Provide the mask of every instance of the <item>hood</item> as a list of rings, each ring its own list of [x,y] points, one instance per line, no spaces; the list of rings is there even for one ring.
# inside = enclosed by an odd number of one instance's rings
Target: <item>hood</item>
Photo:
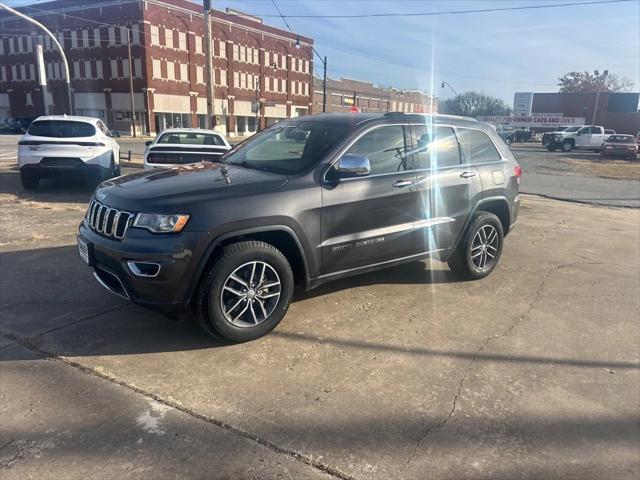
[[[193,203],[267,192],[280,188],[288,181],[287,177],[230,165],[226,169],[226,180],[222,164],[216,163],[203,162],[170,168],[160,168],[118,177],[103,183],[96,189],[95,198],[99,201],[113,207],[130,211],[138,211],[170,213],[176,212]]]

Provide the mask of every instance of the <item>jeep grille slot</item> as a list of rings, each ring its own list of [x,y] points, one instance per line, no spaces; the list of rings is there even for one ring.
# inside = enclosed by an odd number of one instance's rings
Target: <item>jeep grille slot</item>
[[[133,213],[128,212],[109,207],[95,200],[92,200],[87,211],[86,219],[91,229],[96,232],[102,235],[119,239],[123,238],[134,216]]]

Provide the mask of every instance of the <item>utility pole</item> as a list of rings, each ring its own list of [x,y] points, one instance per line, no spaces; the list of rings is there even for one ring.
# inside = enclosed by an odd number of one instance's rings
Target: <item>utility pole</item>
[[[448,82],[444,81],[443,81],[441,85],[441,88],[445,88],[445,86],[449,86],[447,87],[456,95],[459,113],[462,113],[462,110],[461,97],[451,86]]]
[[[73,114],[72,99],[70,83],[69,65],[66,56],[62,47],[56,38],[44,25],[28,16],[2,3],[0,3],[0,9],[4,9],[30,23],[35,25],[45,32],[51,39],[54,44],[59,50],[62,57],[65,73],[66,85],[66,89],[68,100],[68,108],[69,114]]]
[[[323,113],[327,112],[326,111],[326,97],[327,99],[326,92],[327,72],[327,58],[328,57],[324,56],[323,64],[324,68],[323,83]]]
[[[48,102],[47,96],[48,97],[46,77],[45,67],[43,53],[43,47],[41,43],[36,44],[36,62],[38,71],[39,83],[42,96],[43,108],[43,115],[49,115]]]
[[[608,70],[604,70],[600,84],[598,86],[595,102],[592,121],[592,125],[595,125],[596,121],[596,117],[598,109],[598,107],[600,92],[608,75]]]
[[[135,139],[136,135],[135,108],[134,89],[133,84],[133,68],[131,51],[132,35],[131,29],[127,28],[127,38],[128,56],[130,88],[130,97],[131,119],[132,134]]]
[[[214,106],[214,90],[212,58],[211,44],[212,36],[210,16],[211,4],[211,0],[205,0],[203,1],[205,29],[205,53],[206,55],[205,70],[207,97],[207,115],[206,128],[211,129],[215,126],[214,115],[215,115]]]

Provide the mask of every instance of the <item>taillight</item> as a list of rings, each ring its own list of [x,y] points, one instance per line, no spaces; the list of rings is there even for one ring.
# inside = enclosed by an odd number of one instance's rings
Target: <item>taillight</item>
[[[516,165],[514,168],[514,173],[518,180],[519,181],[522,175],[522,168],[520,165]]]
[[[605,145],[605,149],[608,150],[612,150],[613,148],[613,146],[611,145]]]

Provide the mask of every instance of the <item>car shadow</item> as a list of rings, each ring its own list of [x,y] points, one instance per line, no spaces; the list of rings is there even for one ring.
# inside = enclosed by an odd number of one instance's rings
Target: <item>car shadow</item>
[[[58,203],[88,203],[97,184],[95,180],[86,179],[79,175],[70,175],[69,177],[45,178],[40,180],[39,188],[34,190],[25,190],[20,183],[19,170],[15,167],[8,170],[0,171],[0,194],[5,194],[14,195],[19,198],[31,201]]]

